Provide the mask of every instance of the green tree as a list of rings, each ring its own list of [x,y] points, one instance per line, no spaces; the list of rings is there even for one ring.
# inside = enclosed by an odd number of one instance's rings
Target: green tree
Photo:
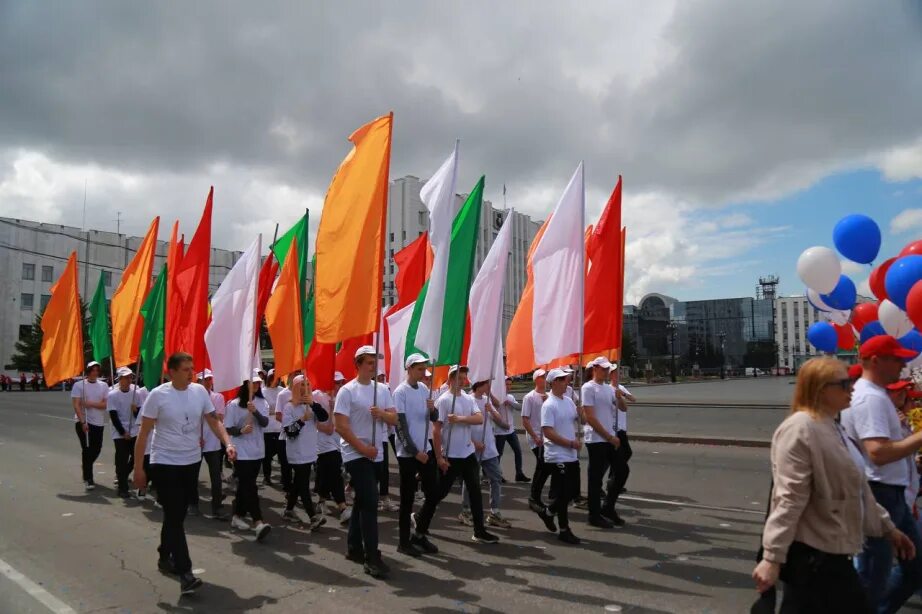
[[[24,372],[42,372],[41,349],[43,334],[41,327],[42,313],[36,315],[28,334],[22,337],[15,345],[16,352],[11,358],[13,369]],[[92,360],[92,347],[88,335],[89,324],[87,316],[87,305],[81,301],[81,313],[83,325],[84,353],[84,362],[86,363]]]

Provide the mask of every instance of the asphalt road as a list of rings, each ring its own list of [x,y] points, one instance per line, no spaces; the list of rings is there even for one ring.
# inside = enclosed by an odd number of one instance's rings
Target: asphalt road
[[[281,522],[282,494],[273,488],[262,490],[264,515],[276,529],[262,545],[232,531],[227,524],[200,518],[186,520],[193,562],[206,584],[196,596],[179,599],[177,581],[156,572],[160,512],[150,504],[122,503],[112,489],[112,444],[107,437],[96,469],[98,490],[85,495],[79,477],[79,452],[65,396],[55,393],[0,395],[0,612],[147,612],[240,611],[301,612],[309,608],[343,612],[518,612],[552,610],[642,612],[738,612],[747,610],[755,595],[749,576],[758,542],[768,485],[767,450],[683,445],[637,443],[622,514],[629,524],[622,530],[601,531],[585,525],[585,511],[572,511],[573,529],[585,541],[579,548],[561,545],[526,508],[526,488],[510,483],[504,490],[504,512],[515,528],[500,532],[502,543],[490,547],[469,542],[470,530],[457,524],[458,496],[455,492],[440,507],[431,533],[442,551],[438,556],[412,561],[396,553],[396,513],[380,516],[382,550],[393,571],[388,581],[374,581],[344,559],[345,531],[336,525],[312,534]],[[511,452],[503,459],[507,477],[512,475]],[[636,417],[631,429],[642,428],[644,418]],[[531,472],[530,455],[526,454],[526,471]],[[396,475],[392,475],[392,493],[396,495]]]

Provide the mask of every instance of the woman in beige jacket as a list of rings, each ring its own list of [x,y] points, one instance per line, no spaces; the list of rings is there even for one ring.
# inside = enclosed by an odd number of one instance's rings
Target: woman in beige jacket
[[[811,358],[799,371],[791,413],[774,433],[771,449],[773,484],[770,508],[763,532],[763,557],[752,574],[759,592],[765,593],[781,579],[784,583],[782,612],[872,612],[863,586],[852,564],[851,556],[862,549],[865,536],[887,536],[900,557],[914,557],[914,548],[911,540],[895,528],[886,511],[877,504],[866,480],[861,452],[836,421],[838,413],[850,406],[852,384],[845,365],[835,358]]]

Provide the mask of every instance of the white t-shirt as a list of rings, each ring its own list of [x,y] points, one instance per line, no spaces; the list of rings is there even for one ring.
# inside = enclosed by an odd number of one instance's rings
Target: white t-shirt
[[[615,419],[614,412],[614,390],[608,383],[599,384],[594,381],[589,381],[582,385],[581,393],[584,407],[592,407],[595,416],[603,428],[610,434],[614,434]],[[585,428],[585,443],[606,443],[606,439],[587,424]]]
[[[139,407],[143,408],[144,403],[150,394],[146,387],[137,388],[138,399],[137,403]],[[145,447],[145,456],[151,455],[151,449],[153,438],[153,434],[156,429],[156,423],[147,439]],[[140,430],[140,426],[142,422],[143,412],[139,411],[135,420],[135,424],[139,433]]]
[[[550,394],[541,407],[541,427],[553,427],[558,435],[568,440],[576,440],[576,429],[577,411],[575,403],[567,396],[557,398],[554,394]],[[577,449],[562,447],[552,442],[549,438],[545,438],[545,462],[554,463],[565,463],[579,460]]]
[[[305,421],[297,437],[287,439],[286,448],[287,459],[290,464],[297,465],[316,462],[318,454],[318,434],[315,417],[306,404],[293,405],[288,401],[282,411],[282,426],[286,427],[302,419],[306,413],[309,419]]]
[[[420,381],[415,389],[404,380],[397,388],[394,393],[394,403],[398,414],[405,414],[410,436],[417,450],[428,452],[431,448],[427,436],[427,431],[431,437],[431,429],[427,404],[429,397],[429,388]],[[404,458],[411,457],[398,436],[396,441],[397,455]]]
[[[86,404],[100,402],[107,403],[109,387],[104,381],[98,379],[94,382],[90,382],[84,379],[79,381],[75,382],[71,392],[71,398],[84,398]],[[84,407],[85,416],[88,424],[96,426],[104,426],[107,410],[94,408]],[[74,417],[75,421],[79,421],[75,411]]]
[[[150,456],[150,464],[181,465],[190,465],[201,461],[201,424],[205,415],[214,411],[208,391],[201,385],[192,382],[185,390],[176,390],[171,383],[164,383],[151,391],[144,403],[140,415],[156,420],[156,427],[151,435]]]
[[[238,460],[262,460],[265,455],[265,443],[263,435],[263,429],[255,419],[249,420],[253,426],[253,430],[247,434],[230,437],[236,449]],[[235,427],[242,428],[247,424],[249,413],[246,407],[240,407],[238,399],[232,399],[225,407],[224,424],[226,428]],[[268,403],[264,398],[256,397],[252,400],[258,413],[268,417],[269,411]]]
[[[292,392],[290,388],[282,388],[276,396],[275,407],[284,408],[285,405],[290,402],[292,396]],[[279,441],[287,441],[287,436],[284,430],[279,431]]]
[[[281,413],[283,409],[284,405],[277,405],[277,399],[281,391],[281,387],[272,387],[274,388],[263,387],[262,391],[263,395],[267,402],[269,407],[269,423],[264,430],[265,433],[280,433],[282,429],[282,424],[277,420],[276,413]]]
[[[136,417],[131,410],[131,406],[134,402],[140,408],[141,402],[136,394],[134,385],[130,385],[128,392],[123,392],[117,387],[113,390],[109,390],[107,404],[107,411],[115,410],[122,426],[131,438],[137,435],[139,428],[136,421]],[[123,437],[113,426],[112,431],[112,436],[113,440],[122,439]]]
[[[496,436],[503,436],[515,433],[514,421],[515,413],[514,407],[517,403],[512,394],[507,394],[504,401],[497,410],[507,425],[506,429],[501,428],[499,424],[494,424],[494,432]]]
[[[541,394],[536,390],[532,390],[523,397],[522,406],[522,418],[530,418],[532,429],[537,433],[541,434],[541,427],[540,423],[541,417],[541,408],[544,401]],[[530,434],[526,436],[531,449],[536,449],[538,445]]]
[[[576,404],[579,402],[579,398],[575,391],[574,391],[573,387],[568,385],[565,392],[565,396],[569,398]]]
[[[492,415],[486,412],[487,396],[485,395],[478,399],[476,396],[473,397],[478,409],[484,416],[484,424],[479,426],[472,427],[472,441],[476,441],[484,444],[484,450],[482,454],[478,455],[478,460],[483,461],[498,457],[499,455],[496,445],[493,420]]]
[[[337,395],[334,413],[349,417],[351,430],[356,437],[367,445],[372,444],[373,432],[373,427],[375,444],[378,450],[375,462],[383,462],[383,448],[387,441],[387,431],[385,422],[372,419],[370,409],[374,403],[374,386],[377,386],[377,406],[382,409],[392,409],[394,405],[389,389],[386,385],[374,382],[362,385],[356,378],[341,387]],[[341,445],[341,451],[344,463],[364,457],[343,438]]]
[[[203,422],[202,429],[202,438],[204,441],[203,452],[213,452],[221,449],[221,442],[208,425]],[[216,414],[219,420],[223,421],[225,410],[225,402],[223,396],[219,393],[212,391],[209,395]]]
[[[628,412],[617,408],[616,423],[616,431],[621,430],[628,431]],[[629,390],[621,384],[617,384],[617,388],[625,395],[630,395]]]
[[[850,407],[841,413],[841,422],[847,433],[857,441],[873,438],[885,438],[895,441],[903,440],[903,433],[896,410],[884,388],[880,387],[866,379],[861,378],[855,383]],[[869,458],[865,459],[865,471],[868,480],[877,481],[896,486],[908,486],[911,473],[912,454],[905,458],[880,466],[873,463]]]
[[[341,439],[335,430],[330,434],[326,434],[318,430],[318,454],[322,454],[330,452],[340,452]],[[322,406],[329,414],[328,421],[334,421],[333,414],[331,410],[331,399],[330,395],[322,391],[312,391],[312,396],[314,401]],[[326,424],[325,421],[320,424]]]
[[[442,425],[442,447],[443,455],[447,458],[463,459],[474,453],[474,447],[472,441],[472,425],[460,423],[448,424],[448,415],[452,413],[453,397],[454,401],[453,413],[461,417],[467,417],[481,413],[473,398],[462,391],[456,398],[450,391],[441,395],[435,403],[439,413],[439,420]]]

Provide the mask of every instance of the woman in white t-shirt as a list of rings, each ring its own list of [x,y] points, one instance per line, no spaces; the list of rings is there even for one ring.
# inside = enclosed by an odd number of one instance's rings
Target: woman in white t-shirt
[[[330,418],[327,412],[320,404],[314,402],[309,384],[303,376],[299,375],[293,379],[292,397],[282,410],[282,424],[287,437],[286,449],[293,472],[293,484],[286,497],[287,503],[284,515],[286,519],[300,521],[294,509],[299,497],[309,517],[310,530],[316,530],[326,522],[325,518],[315,510],[310,491],[310,475],[318,456],[318,437],[317,422]]]
[[[245,383],[239,388],[237,398],[229,402],[225,408],[224,424],[237,451],[237,459],[235,463],[237,486],[232,527],[239,530],[254,530],[258,541],[263,540],[272,528],[263,522],[257,486],[257,479],[265,452],[263,430],[268,424],[269,404],[262,395],[260,388],[262,381],[258,376],[254,376],[249,384]],[[245,518],[246,514],[252,518],[252,526]],[[250,385],[253,389],[253,399],[250,398]]]

